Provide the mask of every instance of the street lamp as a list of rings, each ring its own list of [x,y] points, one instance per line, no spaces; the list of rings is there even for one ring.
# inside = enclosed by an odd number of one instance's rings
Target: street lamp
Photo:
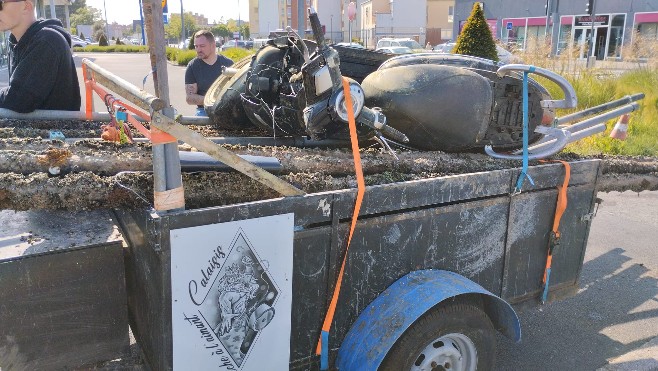
[[[109,32],[109,22],[107,16],[107,12],[105,2],[105,0],[103,0],[104,11],[105,15],[106,25],[106,38],[109,43],[109,37],[110,39]]]
[[[240,0],[238,0],[238,40],[240,40],[241,39],[240,34],[240,4]]]
[[[184,17],[183,4],[183,0],[180,0],[181,8],[181,40],[184,44],[185,38],[185,32]],[[185,44],[183,49],[185,49],[188,47]]]

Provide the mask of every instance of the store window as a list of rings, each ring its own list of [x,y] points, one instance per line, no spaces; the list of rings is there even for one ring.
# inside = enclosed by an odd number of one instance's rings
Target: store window
[[[610,24],[609,36],[608,43],[608,51],[607,56],[613,58],[620,58],[621,54],[624,37],[624,30],[626,15],[624,14],[617,14],[612,16],[612,20]]]
[[[558,55],[562,54],[568,50],[572,39],[573,27],[573,16],[567,16],[565,17],[561,17],[560,25],[558,46],[557,53]]]

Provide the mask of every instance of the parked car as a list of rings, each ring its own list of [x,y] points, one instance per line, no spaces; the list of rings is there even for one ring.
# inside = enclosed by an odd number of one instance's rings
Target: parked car
[[[351,43],[347,42],[340,42],[335,44],[337,46],[351,47],[355,48],[364,49],[366,48],[362,45],[358,43],[352,42]]]
[[[504,48],[499,45],[496,45],[497,54],[500,62],[507,64],[520,62],[520,59]],[[431,49],[435,52],[444,53],[451,53],[454,48],[456,44],[455,42],[448,42],[440,44],[438,44]]]
[[[91,43],[75,35],[71,35],[71,47],[84,47],[90,44]]]
[[[401,46],[406,47],[414,51],[426,51],[416,40],[408,38],[382,38],[377,42],[375,50],[386,47],[399,47]]]
[[[375,50],[390,54],[409,54],[413,53],[413,50],[407,47],[403,46],[394,46],[390,47],[383,47]]]
[[[180,42],[178,46],[180,50],[181,49],[187,49],[188,46],[191,38],[186,38],[185,41]]]
[[[248,45],[246,41],[240,40],[229,40],[221,46],[221,51],[224,51],[230,48],[235,48],[235,47],[239,48],[248,49]]]

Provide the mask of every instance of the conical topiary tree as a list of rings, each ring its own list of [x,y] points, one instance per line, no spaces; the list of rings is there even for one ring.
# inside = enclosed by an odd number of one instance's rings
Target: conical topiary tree
[[[99,39],[99,46],[109,46],[106,36],[103,34],[102,34]]]
[[[487,23],[481,6],[475,2],[471,13],[457,39],[456,44],[452,51],[454,53],[479,57],[499,61],[494,40],[490,29]]]

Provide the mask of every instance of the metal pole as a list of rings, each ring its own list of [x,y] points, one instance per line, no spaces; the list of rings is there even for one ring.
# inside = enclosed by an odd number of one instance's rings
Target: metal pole
[[[594,32],[595,28],[594,27],[596,11],[596,0],[592,0],[592,7],[590,16],[591,20],[590,34],[589,47],[586,65],[588,69],[594,65],[594,59],[591,58],[594,51],[594,39],[595,37]]]
[[[186,40],[185,33],[184,12],[183,9],[183,0],[180,0],[181,8],[181,40],[184,44],[185,38]],[[185,44],[183,49],[185,49],[188,47]]]
[[[330,30],[330,38],[332,43],[333,41],[333,14],[329,17],[331,18],[330,28],[331,32]]]
[[[305,14],[304,10],[305,6],[305,1],[303,0],[298,0],[298,33],[303,39],[305,36]]]
[[[240,10],[240,2],[241,1],[237,0],[238,4],[238,40],[242,39],[241,38],[241,27]]]
[[[105,0],[103,0],[104,9],[106,24],[106,39],[108,42],[109,43],[110,36],[109,27],[109,21],[107,17],[107,13],[106,9]]]
[[[50,8],[51,18],[54,19],[56,18],[55,4],[54,0],[50,0]]]
[[[145,30],[144,24],[143,9],[142,0],[139,0],[140,10],[141,29],[142,39],[142,45],[146,45]]]

